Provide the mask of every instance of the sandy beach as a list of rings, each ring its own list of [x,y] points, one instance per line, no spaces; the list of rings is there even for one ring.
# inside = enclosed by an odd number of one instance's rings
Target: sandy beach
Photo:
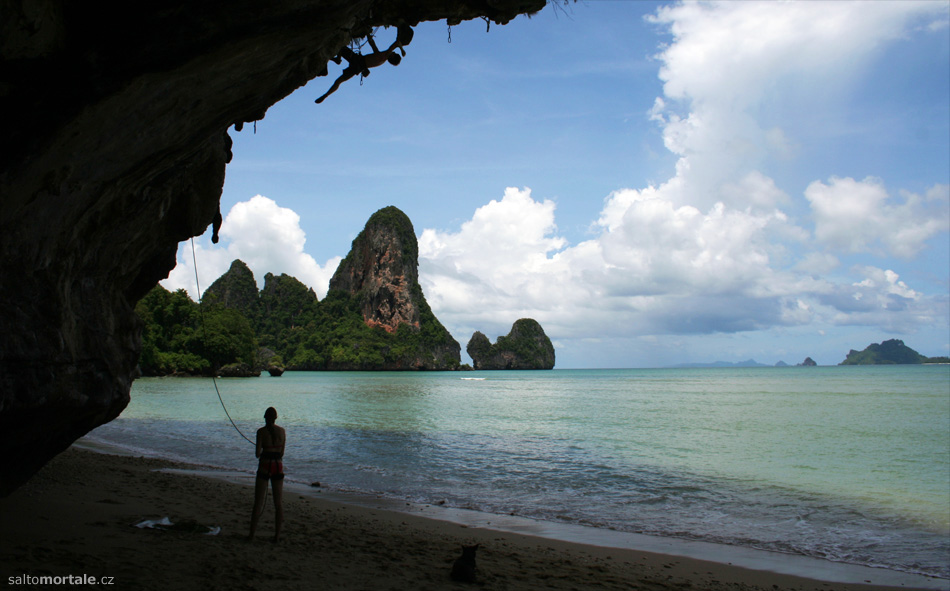
[[[33,586],[43,577],[58,577],[61,583],[96,580],[117,589],[377,589],[407,590],[476,588],[506,590],[563,589],[638,589],[648,591],[687,589],[808,590],[908,589],[912,586],[832,583],[671,555],[579,544],[467,526],[406,513],[346,504],[296,490],[284,492],[286,522],[281,543],[273,544],[273,510],[269,507],[262,517],[257,540],[245,540],[253,491],[244,484],[182,472],[196,467],[155,459],[104,454],[73,448],[57,457],[23,487],[0,502],[0,574],[4,585],[23,583]],[[477,557],[480,577],[475,584],[451,581],[449,573],[462,544],[480,544]],[[138,522],[165,517],[182,527],[165,530],[133,527]],[[219,535],[206,535],[200,526],[220,527]]]

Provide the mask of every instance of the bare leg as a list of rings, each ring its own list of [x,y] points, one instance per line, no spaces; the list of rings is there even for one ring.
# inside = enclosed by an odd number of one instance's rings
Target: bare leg
[[[340,86],[342,82],[348,79],[353,76],[348,76],[344,77],[345,74],[337,78],[328,91],[322,96],[315,100],[316,103],[322,103],[326,98],[337,90]]]
[[[272,482],[272,488],[275,511],[275,528],[274,543],[279,542],[283,520],[282,495],[283,479],[274,479]]]
[[[361,72],[362,66],[362,62],[358,62],[358,66],[351,62],[346,68],[344,68],[339,77],[334,82],[329,90],[322,96],[315,100],[316,103],[322,103],[326,98],[337,90],[342,83],[352,78]]]
[[[255,478],[255,497],[254,504],[252,511],[248,540],[252,540],[255,534],[259,518],[263,511],[267,484],[267,479]]]

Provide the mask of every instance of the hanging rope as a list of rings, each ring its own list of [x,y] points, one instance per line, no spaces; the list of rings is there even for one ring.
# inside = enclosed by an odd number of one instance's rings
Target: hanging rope
[[[201,320],[201,324],[203,331],[205,328],[205,321],[201,295],[200,284],[198,276],[195,246],[194,243],[194,237],[191,237],[191,243],[195,275],[196,287],[198,295],[199,315]],[[223,410],[237,433],[251,444],[256,446],[256,442],[249,439],[238,427],[229,413],[224,402],[217,384],[215,376],[212,374],[212,381],[220,403]],[[266,509],[267,502],[268,490],[265,488],[264,500],[260,510],[257,514],[257,520],[261,517]],[[256,131],[256,120],[255,122],[255,133]]]
[[[196,286],[198,295],[199,313],[201,321],[202,330],[205,330],[205,321],[201,295],[200,285],[198,275],[194,239],[192,236],[191,240]],[[216,382],[216,378],[213,374],[211,377],[220,403],[225,413],[232,425],[239,435],[253,445],[257,444],[242,433],[234,421],[228,411],[222,397]]]

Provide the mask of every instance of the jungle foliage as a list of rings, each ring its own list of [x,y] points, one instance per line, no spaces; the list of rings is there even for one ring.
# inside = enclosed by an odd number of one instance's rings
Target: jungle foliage
[[[455,341],[437,319],[420,294],[420,326],[416,328],[402,323],[394,333],[365,325],[357,298],[341,291],[330,291],[324,300],[319,301],[313,291],[291,276],[266,274],[264,289],[257,293],[256,284],[240,279],[244,272],[239,268],[237,273],[226,273],[208,288],[200,305],[194,302],[183,289],[172,293],[158,285],[137,304],[136,311],[144,323],[140,367],[143,375],[210,374],[229,364],[242,363],[261,368],[277,359],[290,370],[361,370],[457,368],[458,362],[440,354],[441,350],[450,350]],[[241,309],[228,308],[226,302]]]

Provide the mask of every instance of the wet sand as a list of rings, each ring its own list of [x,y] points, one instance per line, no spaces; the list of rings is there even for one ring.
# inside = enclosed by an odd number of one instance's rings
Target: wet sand
[[[281,542],[273,544],[273,508],[265,509],[255,541],[246,541],[253,491],[248,485],[186,472],[196,467],[155,459],[102,454],[73,448],[56,458],[22,488],[0,501],[0,580],[6,585],[36,577],[111,578],[112,589],[353,589],[391,590],[486,589],[509,590],[637,589],[647,591],[742,589],[770,591],[775,589],[834,590],[914,589],[914,582],[891,586],[828,582],[679,556],[567,542],[331,500],[317,491],[289,487],[284,496],[285,526]],[[462,544],[480,544],[477,556],[479,575],[477,583],[454,583],[448,575]],[[183,530],[139,529],[133,524],[167,516],[174,523],[221,527],[218,536]],[[946,588],[946,581],[929,581],[928,588]]]

